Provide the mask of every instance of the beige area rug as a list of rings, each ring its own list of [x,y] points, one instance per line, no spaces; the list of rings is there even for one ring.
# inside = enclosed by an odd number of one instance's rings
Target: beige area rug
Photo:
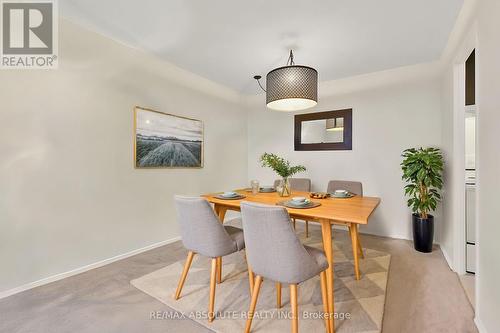
[[[216,332],[243,332],[250,299],[246,260],[241,252],[223,258],[223,283],[216,285],[215,309],[217,316],[213,323],[208,323],[206,316],[209,294],[210,262],[207,258],[196,256],[193,262],[179,300],[172,299],[184,264],[183,260],[131,281],[135,287],[181,313],[184,318],[190,318]],[[354,278],[351,244],[334,240],[335,278],[334,282],[335,310],[337,317],[335,321],[336,332],[381,332],[390,258],[390,254],[365,248],[365,259],[359,259],[362,278],[358,282]],[[264,280],[260,293],[252,328],[252,332],[286,332],[291,331],[289,293],[288,285],[282,285],[282,308],[278,310],[276,306],[276,297],[275,282]],[[299,311],[299,329],[303,332],[325,332],[324,320],[319,317],[322,313],[322,301],[319,277],[300,284],[298,289]],[[322,249],[322,240],[314,236],[307,239],[301,237],[306,244]],[[169,313],[158,314],[162,319],[171,318]],[[180,318],[174,315],[173,319]]]

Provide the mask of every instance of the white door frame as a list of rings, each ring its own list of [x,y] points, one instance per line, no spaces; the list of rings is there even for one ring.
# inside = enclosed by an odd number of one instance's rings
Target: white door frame
[[[476,49],[476,83],[478,82],[477,78],[478,48],[476,29],[474,24],[470,31],[457,51],[457,55],[453,62],[453,111],[453,142],[452,175],[453,217],[453,265],[452,269],[461,275],[466,273],[466,243],[465,202],[465,62],[474,49]],[[478,88],[476,84],[476,127],[479,120],[479,116],[477,104]],[[479,189],[479,184],[476,180],[476,201],[477,201]],[[476,177],[479,178],[478,165],[476,165]],[[476,229],[478,225],[477,212],[476,209]],[[476,245],[476,255],[478,255],[478,247]],[[477,159],[478,150],[476,148],[476,161]]]

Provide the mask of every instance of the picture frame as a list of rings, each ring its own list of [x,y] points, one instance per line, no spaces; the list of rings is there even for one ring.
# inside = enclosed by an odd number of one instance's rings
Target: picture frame
[[[150,169],[203,168],[204,162],[204,129],[203,122],[199,120],[162,112],[139,106],[134,106],[134,167],[137,169]]]
[[[333,150],[352,150],[352,109],[337,110],[311,113],[295,115],[294,120],[294,151],[310,151]],[[315,133],[308,136],[304,129],[312,129],[316,128]],[[342,131],[336,131],[335,124],[342,124],[337,128]],[[320,134],[318,126],[323,128]],[[330,131],[331,128],[335,131]]]

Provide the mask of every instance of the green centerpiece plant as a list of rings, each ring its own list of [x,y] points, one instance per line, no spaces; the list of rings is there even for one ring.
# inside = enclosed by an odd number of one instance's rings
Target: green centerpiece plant
[[[305,167],[301,165],[291,166],[289,161],[275,154],[269,153],[264,153],[260,158],[261,163],[263,167],[268,167],[275,171],[282,179],[281,181],[280,188],[278,191],[279,195],[284,197],[289,196],[291,192],[289,178],[297,173],[306,171]]]
[[[405,189],[405,195],[409,197],[407,203],[413,212],[413,231],[414,245],[416,250],[422,252],[432,252],[434,224],[434,217],[430,213],[436,210],[438,202],[442,199],[439,192],[443,186],[442,174],[444,166],[444,162],[442,154],[438,148],[430,148],[414,148],[406,149],[402,155],[403,159],[401,166],[403,173],[402,179],[407,182]]]

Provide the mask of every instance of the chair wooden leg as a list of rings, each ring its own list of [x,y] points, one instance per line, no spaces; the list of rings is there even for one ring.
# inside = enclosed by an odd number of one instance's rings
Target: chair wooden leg
[[[306,221],[305,222],[306,238],[310,237],[309,236],[309,223],[310,222]]]
[[[354,262],[354,268],[355,272],[356,280],[360,280],[359,262],[358,255],[358,251],[357,238],[358,240],[357,230],[355,225],[350,225],[349,227],[351,239],[352,247]]]
[[[250,294],[254,293],[253,292],[253,289],[255,282],[254,274],[250,266],[248,265],[249,284],[250,288]]]
[[[293,229],[296,230],[296,220],[297,219],[293,218]]]
[[[325,271],[324,271],[320,273],[321,292],[322,296],[322,297],[324,316],[325,325],[326,329],[326,333],[327,333],[331,332],[330,327],[330,322],[328,318],[329,312],[328,302],[327,293],[327,286],[326,275]]]
[[[280,309],[282,307],[281,296],[282,287],[280,282],[276,282],[276,300],[277,308]]]
[[[297,284],[290,284],[290,297],[292,316],[292,333],[298,333],[298,312],[297,291]]]
[[[357,230],[357,242],[358,246],[359,254],[363,260],[365,258],[364,255],[362,246],[360,241],[359,232],[359,228],[358,230],[359,226],[357,225],[355,225]]]
[[[187,258],[178,285],[174,298],[176,300],[178,300],[180,296],[182,289],[188,273],[190,267],[195,254],[194,252],[190,251],[187,256]]]
[[[255,286],[254,284],[253,289],[252,296],[247,320],[246,322],[245,333],[249,333],[251,328],[252,321],[254,314],[257,301],[262,281],[262,277],[261,276],[257,276],[255,280]]]
[[[217,270],[217,258],[213,258],[212,261],[211,269],[210,286],[209,305],[208,318],[209,322],[213,321],[215,317],[214,307],[215,301],[216,280]]]
[[[222,257],[218,257],[217,260],[217,283],[220,284],[222,280]]]

